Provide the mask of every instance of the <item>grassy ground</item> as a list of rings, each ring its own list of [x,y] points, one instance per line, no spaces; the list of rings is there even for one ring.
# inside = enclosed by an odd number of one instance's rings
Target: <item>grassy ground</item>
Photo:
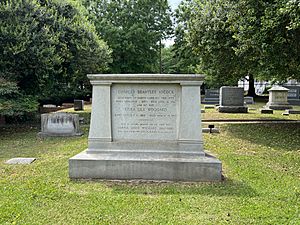
[[[0,224],[174,224],[299,224],[300,218],[300,125],[272,124],[268,125],[256,124],[249,125],[221,125],[221,134],[205,134],[205,147],[223,161],[225,181],[218,183],[146,183],[138,184],[134,182],[120,183],[84,181],[70,181],[68,177],[68,158],[87,148],[87,137],[58,139],[58,138],[40,139],[36,138],[37,128],[0,128]],[[12,157],[38,157],[37,161],[30,165],[7,165],[3,162]]]
[[[252,105],[248,105],[248,113],[220,113],[215,110],[217,109],[205,109],[205,113],[202,114],[202,119],[209,120],[224,120],[228,119],[249,120],[254,120],[252,119],[258,120],[262,120],[260,119],[267,120],[300,120],[300,114],[292,114],[288,116],[285,116],[281,114],[286,110],[276,110],[272,111],[275,113],[271,114],[261,114],[259,110],[259,109],[263,107],[266,103],[259,102]],[[300,106],[293,106],[293,109],[298,110],[300,110]]]
[[[241,120],[296,120],[300,120],[300,114],[292,114],[288,116],[285,116],[281,114],[286,110],[274,110],[274,114],[261,114],[259,110],[259,109],[263,107],[266,103],[262,102],[258,102],[258,103],[252,105],[248,105],[249,111],[248,109],[248,113],[220,113],[215,110],[217,109],[205,109],[205,113],[202,114],[202,119],[207,120],[224,120],[228,119]],[[80,116],[85,118],[86,123],[89,123],[90,118],[91,106],[92,105],[85,105],[85,111],[77,111],[76,113],[80,114]],[[65,112],[70,112],[74,113],[73,107],[69,109],[61,110]],[[293,109],[300,110],[300,106],[293,106]],[[204,108],[204,106],[201,107]]]

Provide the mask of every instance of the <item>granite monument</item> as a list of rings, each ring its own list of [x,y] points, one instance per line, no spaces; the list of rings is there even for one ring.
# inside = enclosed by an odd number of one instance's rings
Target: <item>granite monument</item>
[[[93,86],[92,111],[90,128],[88,140],[88,149],[69,159],[69,178],[127,180],[135,179],[150,180],[196,181],[221,181],[221,162],[214,157],[206,154],[203,150],[203,143],[201,123],[200,89],[204,76],[200,75],[166,74],[97,74],[99,75],[87,75]]]

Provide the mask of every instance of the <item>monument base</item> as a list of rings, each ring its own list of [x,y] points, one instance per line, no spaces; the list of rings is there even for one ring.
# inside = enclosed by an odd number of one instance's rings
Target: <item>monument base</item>
[[[271,109],[278,110],[292,109],[293,107],[291,105],[287,104],[271,104],[267,103],[267,107]]]
[[[220,106],[217,108],[219,112],[224,113],[247,113],[248,111],[248,107],[244,106]]]
[[[69,175],[71,179],[97,179],[120,180],[132,180],[136,179],[147,180],[159,180],[182,181],[221,181],[221,174],[222,168],[221,161],[210,155],[201,156],[201,154],[194,152],[175,152],[171,154],[168,152],[157,152],[133,151],[129,150],[125,151],[107,151],[103,150],[96,153],[88,153],[84,151],[69,159]]]

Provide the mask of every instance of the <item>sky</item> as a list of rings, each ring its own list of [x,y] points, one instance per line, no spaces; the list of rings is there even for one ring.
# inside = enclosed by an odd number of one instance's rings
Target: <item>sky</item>
[[[169,3],[174,11],[175,7],[176,8],[181,1],[182,0],[169,0]]]

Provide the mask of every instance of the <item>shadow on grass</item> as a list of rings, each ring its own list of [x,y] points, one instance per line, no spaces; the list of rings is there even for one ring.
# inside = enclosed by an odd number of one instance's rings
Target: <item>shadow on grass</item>
[[[89,183],[101,183],[108,188],[112,189],[113,192],[124,194],[154,195],[194,195],[217,196],[221,197],[224,196],[235,196],[252,197],[256,197],[257,195],[256,191],[246,183],[239,181],[230,179],[226,179],[225,181],[212,183],[210,182],[187,182],[147,181],[134,180],[128,181],[118,181],[96,180],[91,180],[87,181],[83,180],[73,180],[72,182],[80,184]]]
[[[227,131],[227,135],[237,138],[246,140],[253,143],[264,146],[273,148],[277,150],[284,151],[300,151],[300,124],[244,124],[242,125],[227,125],[226,129]]]

